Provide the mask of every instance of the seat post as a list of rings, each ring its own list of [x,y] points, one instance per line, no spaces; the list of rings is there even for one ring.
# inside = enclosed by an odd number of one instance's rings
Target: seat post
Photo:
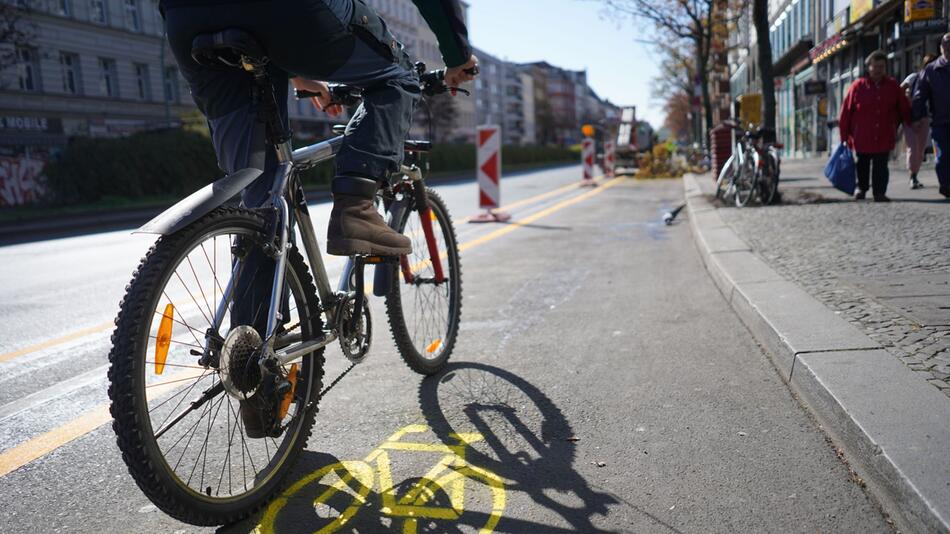
[[[292,163],[292,133],[288,128],[284,128],[272,82],[267,70],[266,62],[256,62],[246,57],[242,57],[242,67],[254,77],[253,101],[258,108],[258,119],[265,124],[265,131],[266,141],[275,147],[279,163]]]

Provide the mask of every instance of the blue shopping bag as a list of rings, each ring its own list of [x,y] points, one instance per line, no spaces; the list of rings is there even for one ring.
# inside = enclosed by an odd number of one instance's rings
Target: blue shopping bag
[[[841,143],[825,166],[824,173],[835,188],[850,195],[853,195],[856,187],[856,172],[854,160],[851,152],[845,143]]]

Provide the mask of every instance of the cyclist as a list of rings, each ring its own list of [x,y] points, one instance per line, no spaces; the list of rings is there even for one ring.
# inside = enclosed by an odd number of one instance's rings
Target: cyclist
[[[220,169],[228,173],[251,167],[265,172],[241,194],[244,205],[257,208],[268,200],[278,156],[266,142],[264,122],[259,121],[252,97],[253,78],[238,68],[202,66],[191,57],[192,42],[196,35],[237,27],[253,36],[269,58],[269,72],[283,122],[286,127],[288,83],[326,95],[314,104],[333,115],[340,110],[331,104],[325,80],[362,88],[364,100],[348,124],[342,148],[336,158],[336,175],[331,184],[334,202],[327,233],[327,253],[335,255],[403,255],[411,253],[411,240],[388,227],[372,202],[379,186],[400,166],[413,109],[420,96],[419,80],[407,52],[388,30],[382,18],[362,0],[161,0],[169,43],[199,109],[207,118]],[[452,87],[474,78],[467,71],[478,65],[467,40],[467,31],[458,0],[412,0],[437,37],[446,68],[445,82]],[[252,325],[261,334],[266,329],[266,308],[270,300],[275,262],[257,248],[249,253],[235,283],[235,299],[231,312],[231,325]],[[239,402],[247,436],[261,439],[273,425],[278,398],[260,393]]]
[[[253,208],[267,200],[277,162],[275,152],[265,144],[263,124],[258,121],[251,100],[251,78],[239,69],[203,67],[190,56],[192,40],[196,35],[232,27],[244,30],[255,37],[271,60],[271,77],[285,123],[289,79],[296,87],[329,94],[324,80],[363,88],[363,103],[348,124],[343,146],[336,158],[336,175],[331,184],[334,202],[328,228],[327,253],[346,256],[355,254],[400,255],[411,253],[411,240],[389,228],[372,204],[377,188],[400,166],[414,106],[420,96],[418,78],[407,52],[388,30],[385,21],[362,0],[160,0],[171,48],[197,105],[207,118],[220,168],[229,173],[251,166],[266,172],[243,193],[243,202]],[[478,64],[468,43],[466,27],[458,0],[412,0],[436,36],[446,67],[446,83],[453,87],[474,78],[466,72]],[[316,99],[315,106],[334,115],[340,110],[329,106],[329,96]]]

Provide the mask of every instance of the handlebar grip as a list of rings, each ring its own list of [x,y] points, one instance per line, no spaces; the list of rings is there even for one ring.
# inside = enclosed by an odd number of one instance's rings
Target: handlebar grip
[[[295,89],[295,95],[297,99],[305,99],[318,97],[322,97],[324,96],[322,92],[317,92],[301,89]]]

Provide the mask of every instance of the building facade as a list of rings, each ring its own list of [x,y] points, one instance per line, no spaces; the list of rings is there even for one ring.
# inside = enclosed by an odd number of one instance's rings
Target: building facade
[[[769,6],[770,38],[772,47],[777,109],[777,133],[789,156],[804,156],[827,153],[840,143],[836,120],[844,97],[851,83],[864,73],[864,58],[874,50],[883,50],[888,56],[889,74],[899,81],[918,68],[925,53],[939,53],[940,36],[948,31],[949,2],[932,0],[773,0]],[[741,25],[733,41],[734,51],[730,53],[730,67],[733,98],[761,92],[756,59],[755,29]]]
[[[493,124],[501,126],[503,143],[521,145],[537,143],[534,127],[534,100],[533,80],[519,65],[499,59],[483,50],[475,50],[481,66],[481,74],[475,82],[476,116],[478,125]]]

